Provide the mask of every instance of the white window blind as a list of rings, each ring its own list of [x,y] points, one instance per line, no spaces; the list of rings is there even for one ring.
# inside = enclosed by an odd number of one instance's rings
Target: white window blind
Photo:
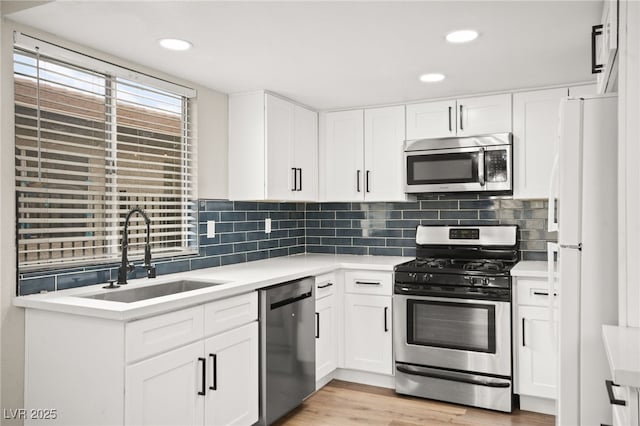
[[[157,87],[150,85],[148,75],[144,83],[72,64],[67,56],[64,61],[43,55],[37,47],[32,50],[16,47],[14,52],[15,114],[15,141],[18,257],[21,270],[45,267],[111,262],[119,260],[122,229],[127,212],[135,206],[144,209],[151,219],[152,253],[154,258],[196,253],[197,249],[195,146],[190,118],[190,100],[185,96],[166,89],[167,81]],[[129,252],[133,258],[143,253],[146,230],[142,217],[134,215],[129,227]]]

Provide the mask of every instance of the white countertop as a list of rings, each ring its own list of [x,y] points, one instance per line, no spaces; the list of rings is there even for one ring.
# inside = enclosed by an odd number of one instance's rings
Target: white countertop
[[[548,265],[546,261],[519,261],[510,271],[511,275],[515,277],[527,277],[546,278]],[[557,272],[557,265],[553,267]]]
[[[640,388],[640,328],[603,325],[603,337],[605,349],[612,376],[612,380],[619,385]]]
[[[120,289],[155,285],[186,278],[201,281],[227,281],[226,283],[206,288],[129,303],[115,302],[82,297],[107,291],[102,288],[102,284],[47,293],[16,297],[13,305],[26,308],[45,310],[116,320],[131,320],[158,314],[239,294],[287,281],[317,275],[339,269],[362,269],[384,271],[393,271],[394,265],[410,260],[408,257],[313,254],[302,254],[292,256],[275,258],[160,276],[155,279],[142,278],[130,280],[128,285]]]

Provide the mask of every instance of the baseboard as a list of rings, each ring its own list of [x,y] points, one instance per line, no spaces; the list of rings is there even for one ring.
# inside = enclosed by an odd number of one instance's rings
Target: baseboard
[[[555,415],[556,413],[556,399],[551,399],[524,395],[520,394],[520,409],[522,410],[529,411],[546,414]]]
[[[330,381],[334,379],[336,369],[323,377],[319,379],[316,380],[316,391],[320,389],[330,382]]]
[[[337,379],[357,383],[393,389],[395,389],[395,380],[393,376],[355,370],[340,368],[334,371],[334,378]]]

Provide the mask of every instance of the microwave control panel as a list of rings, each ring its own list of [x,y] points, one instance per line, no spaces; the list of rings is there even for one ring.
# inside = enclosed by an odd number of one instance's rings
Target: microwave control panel
[[[488,182],[505,182],[508,180],[507,171],[508,173],[507,156],[506,151],[500,150],[488,151],[485,154],[485,180]]]

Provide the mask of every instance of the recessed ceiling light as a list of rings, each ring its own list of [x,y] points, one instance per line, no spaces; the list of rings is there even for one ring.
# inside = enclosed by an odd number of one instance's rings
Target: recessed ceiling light
[[[478,36],[478,32],[471,30],[460,30],[451,32],[446,35],[446,40],[451,43],[464,43],[469,42],[475,40]]]
[[[193,44],[185,40],[169,38],[159,40],[159,44],[163,47],[167,49],[172,50],[182,51],[190,49]]]
[[[428,74],[424,74],[419,77],[420,81],[425,82],[437,82],[441,81],[445,79],[445,75],[438,73],[426,73]]]

